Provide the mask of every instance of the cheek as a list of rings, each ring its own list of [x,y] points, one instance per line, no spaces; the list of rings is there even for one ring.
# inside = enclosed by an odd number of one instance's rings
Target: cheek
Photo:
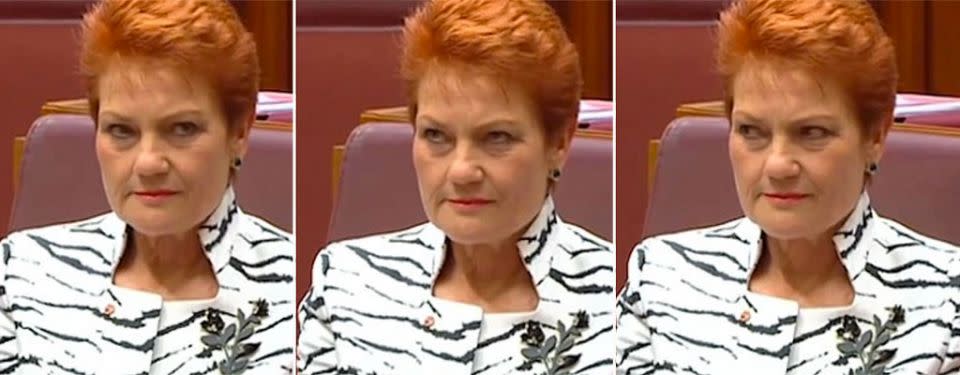
[[[220,191],[229,178],[232,160],[228,151],[224,148],[222,139],[217,140],[210,136],[210,138],[198,139],[195,143],[188,147],[170,150],[167,155],[172,165],[171,173],[173,178],[181,179],[189,185],[212,191]]]
[[[822,188],[833,190],[843,196],[854,195],[858,195],[863,183],[864,167],[861,162],[861,158],[855,150],[839,150],[823,155],[817,161],[820,167],[816,169],[816,178],[821,181]]]
[[[427,145],[415,140],[413,148],[413,163],[418,181],[422,191],[428,194],[434,190],[442,183],[442,170],[443,158],[432,157],[428,149]]]
[[[754,153],[749,151],[741,144],[735,141],[731,141],[729,145],[729,156],[732,170],[734,174],[735,181],[738,186],[746,187],[757,181],[762,173],[763,159],[763,155],[759,153]]]
[[[493,181],[495,186],[499,186],[515,195],[520,195],[524,197],[534,197],[539,200],[546,191],[548,176],[547,162],[544,155],[526,150],[514,154],[510,157],[499,160],[495,163],[495,170],[490,177]]]
[[[229,177],[231,160],[228,154],[219,148],[209,147],[205,147],[183,153],[183,157],[181,165],[184,165],[184,171],[202,178],[207,179],[211,177],[220,178],[224,178]]]
[[[105,186],[109,188],[116,184],[125,182],[132,170],[132,163],[135,157],[133,152],[121,150],[111,144],[110,140],[106,139],[102,136],[97,136],[95,143],[95,149],[100,169],[106,183]]]

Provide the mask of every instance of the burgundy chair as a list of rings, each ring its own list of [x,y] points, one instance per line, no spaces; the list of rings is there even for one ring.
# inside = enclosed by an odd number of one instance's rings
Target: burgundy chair
[[[354,129],[347,141],[341,166],[337,198],[335,202],[328,231],[329,242],[407,228],[426,221],[419,195],[417,181],[412,162],[412,150],[413,128],[408,123],[367,123]],[[572,142],[572,149],[562,178],[554,195],[558,212],[565,221],[576,224],[604,238],[612,238],[612,139],[578,137]],[[311,279],[310,270],[317,252],[324,244],[302,242],[300,234],[307,230],[298,223],[298,246],[313,249],[308,253],[298,253],[298,300],[304,296]]]
[[[417,182],[411,156],[413,133],[410,124],[394,123],[369,123],[357,127],[348,139],[342,164],[338,194],[328,234],[332,241],[406,228],[426,221],[419,195]],[[608,139],[578,136],[573,140],[571,152],[561,180],[554,195],[558,211],[565,221],[577,224],[604,238],[612,238],[612,140]]]
[[[728,121],[720,118],[685,117],[672,122],[662,136],[652,194],[643,232],[644,237],[721,223],[743,215],[737,197],[727,149]],[[889,134],[879,172],[869,189],[872,204],[882,216],[896,220],[926,235],[953,243],[960,243],[960,232],[957,225],[957,213],[960,209],[960,163],[960,132],[949,135],[895,129]]]
[[[49,115],[37,119],[30,128],[21,164],[20,178],[10,218],[9,231],[83,219],[110,211],[103,191],[101,177],[94,147],[94,126],[90,117],[74,115]],[[288,231],[292,230],[292,135],[291,131],[254,128],[251,134],[249,150],[235,187],[240,205],[247,212],[258,216]]]
[[[0,81],[5,85],[0,94],[0,110],[3,114],[3,123],[0,127],[0,149],[9,149],[13,139],[27,132],[30,123],[39,115],[42,105],[47,101],[82,97],[85,93],[82,80],[78,72],[78,56],[81,15],[92,1],[80,0],[24,1],[20,0],[0,0],[0,51],[5,55],[0,60]],[[0,212],[8,212],[12,196],[11,169],[12,161],[10,152],[2,152],[0,159]],[[0,227],[8,226],[7,218],[0,218]]]
[[[715,25],[719,13],[729,1],[723,0],[617,0],[616,14],[617,84],[617,174],[618,178],[617,189],[617,232],[618,264],[625,264],[629,247],[640,240],[640,234],[644,226],[644,213],[647,208],[647,158],[648,142],[660,136],[664,128],[674,117],[678,106],[684,103],[719,99],[721,95],[720,79],[714,72],[713,61]],[[618,271],[618,279],[625,279],[622,266]]]
[[[402,19],[420,2],[411,0],[371,1],[346,1],[300,0],[296,2],[297,74],[297,122],[298,162],[297,201],[300,208],[297,212],[298,232],[298,257],[311,260],[317,248],[327,241],[327,233],[332,205],[330,172],[318,173],[317,166],[331,166],[332,148],[347,138],[364,110],[402,105],[406,100],[399,68]],[[309,263],[298,268],[298,275],[309,274]]]

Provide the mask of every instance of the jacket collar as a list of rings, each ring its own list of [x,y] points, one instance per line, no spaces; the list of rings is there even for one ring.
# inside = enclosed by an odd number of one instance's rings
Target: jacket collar
[[[517,247],[523,260],[527,270],[530,274],[535,285],[539,285],[548,276],[551,269],[555,253],[551,248],[558,240],[562,222],[556,213],[552,197],[548,196],[545,200],[538,214],[517,242]],[[448,250],[446,234],[431,223],[426,225],[420,235],[421,241],[429,248],[435,250],[431,269],[431,285],[436,281]]]
[[[864,191],[853,209],[839,229],[834,234],[832,239],[840,258],[847,271],[848,277],[852,280],[863,271],[867,262],[868,251],[872,240],[877,215],[871,206],[868,194]],[[763,234],[762,229],[748,218],[743,218],[735,229],[736,235],[747,243],[750,249],[746,263],[748,267],[747,281],[754,270],[763,250]]]
[[[237,204],[233,187],[228,187],[225,191],[219,204],[198,228],[198,234],[205,253],[213,268],[214,272],[218,274],[228,263],[232,255],[234,238],[237,234],[239,227],[239,215],[241,211]],[[120,218],[116,213],[109,213],[102,225],[103,231],[111,236],[115,240],[111,255],[108,253],[114,273],[126,248],[128,236],[134,229]]]

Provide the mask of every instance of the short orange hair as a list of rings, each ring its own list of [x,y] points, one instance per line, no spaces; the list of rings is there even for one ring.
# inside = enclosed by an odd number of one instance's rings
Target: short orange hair
[[[402,74],[407,84],[410,120],[414,122],[417,112],[417,88],[427,70],[434,66],[474,69],[502,81],[517,81],[538,105],[538,111],[543,130],[549,139],[576,125],[582,86],[582,79],[577,50],[567,36],[560,20],[551,7],[542,0],[431,0],[405,20],[404,38],[405,42],[401,65]]]
[[[741,0],[730,6],[720,15],[717,63],[725,88],[724,98],[727,118],[731,115],[733,104],[732,84],[736,75],[746,61],[753,59],[801,67],[814,74],[823,75],[839,81],[854,107],[861,130],[866,134],[892,122],[898,76],[894,48],[871,7],[865,0]]]
[[[172,65],[185,71],[195,72],[208,78],[218,96],[230,131],[237,131],[256,110],[260,71],[255,42],[252,36],[244,27],[233,7],[225,0],[102,0],[84,16],[82,47],[80,55],[81,70],[86,79],[90,112],[95,122],[98,118],[99,104],[98,80],[113,60],[142,58]]]

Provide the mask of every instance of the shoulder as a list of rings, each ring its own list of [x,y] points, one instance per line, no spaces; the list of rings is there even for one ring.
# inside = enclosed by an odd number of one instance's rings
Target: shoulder
[[[568,259],[575,263],[581,264],[581,267],[609,266],[611,270],[615,261],[615,256],[612,244],[606,240],[577,225],[561,221],[557,244],[559,252],[566,255]]]
[[[242,213],[242,220],[239,221],[240,226],[238,232],[240,240],[244,242],[253,252],[254,254],[276,256],[280,255],[289,256],[291,261],[294,253],[295,249],[291,234],[277,227],[265,220],[250,214]]]
[[[627,267],[629,279],[652,278],[658,279],[683,277],[692,280],[699,276],[711,279],[739,282],[742,275],[747,272],[748,266],[747,262],[756,240],[754,235],[755,225],[744,218],[740,218],[722,224],[659,235],[647,238],[633,248]]]
[[[748,246],[756,239],[747,233],[753,224],[742,217],[728,222],[708,227],[696,228],[648,237],[634,247],[631,256],[638,255],[657,257],[664,259],[671,259],[675,257],[684,258],[694,253],[699,253],[721,250],[732,255],[746,254],[749,249]]]
[[[423,224],[408,229],[344,240],[331,243],[319,251],[313,263],[311,282],[312,293],[315,298],[323,297],[327,304],[347,306],[364,300],[371,293],[381,296],[391,296],[394,301],[414,300],[426,289],[430,289],[436,256],[433,242],[430,238],[438,229],[429,224]],[[442,244],[442,238],[438,243]]]
[[[78,221],[20,230],[10,234],[0,241],[0,250],[2,254],[0,265],[0,281],[4,281],[3,288],[5,295],[64,292],[71,293],[95,285],[111,275],[116,241],[122,236],[122,223],[113,213]]]
[[[953,277],[960,276],[960,248],[956,245],[925,235],[894,220],[880,217],[878,221],[878,227],[873,238],[874,246],[880,246],[879,251],[871,253],[870,262],[877,267],[887,268],[886,273],[912,274],[913,278],[939,275]]]
[[[400,258],[407,257],[417,257],[417,255],[426,253],[431,255],[438,250],[429,238],[437,229],[427,222],[416,226],[396,231],[375,234],[332,242],[319,252],[326,253],[331,259],[361,256],[388,257]]]
[[[12,255],[40,255],[46,253],[53,253],[66,249],[79,250],[75,252],[79,256],[82,252],[92,253],[101,253],[112,249],[114,241],[122,234],[123,224],[114,214],[108,213],[82,220],[20,230],[9,234],[1,241],[5,260]],[[37,250],[46,250],[43,252],[37,253]]]
[[[316,277],[319,271],[325,276],[330,267],[334,266],[339,270],[357,273],[362,273],[371,269],[378,269],[383,270],[392,269],[403,270],[412,268],[419,272],[427,271],[427,263],[432,260],[441,249],[436,248],[435,241],[439,230],[427,222],[416,226],[392,232],[382,233],[332,242],[319,251],[314,262],[314,276]]]

